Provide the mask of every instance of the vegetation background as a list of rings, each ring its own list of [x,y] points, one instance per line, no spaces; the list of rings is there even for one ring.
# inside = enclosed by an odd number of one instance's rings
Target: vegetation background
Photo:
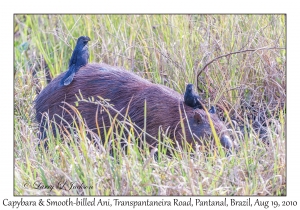
[[[286,51],[282,49],[260,49],[264,48],[286,48],[286,15],[25,15],[14,15],[14,158],[15,162],[14,183],[14,195],[206,195],[286,195]],[[48,81],[67,69],[69,59],[76,43],[76,39],[82,35],[90,36],[90,62],[102,62],[112,65],[121,66],[155,83],[165,85],[181,93],[184,93],[186,83],[198,83],[198,90],[204,99],[207,106],[216,105],[221,119],[232,129],[232,133],[240,149],[228,158],[213,149],[206,156],[199,150],[192,156],[186,152],[180,153],[173,158],[166,157],[162,151],[155,162],[151,153],[138,150],[134,140],[128,156],[124,154],[120,149],[112,159],[105,144],[101,152],[92,145],[85,134],[87,128],[77,127],[78,135],[74,134],[60,138],[49,137],[51,143],[48,153],[38,147],[37,124],[34,120],[33,102],[37,94],[46,86]],[[92,189],[60,189],[56,187],[51,190],[44,187],[66,181],[70,187],[72,182],[79,185],[92,186]],[[226,56],[213,62],[197,78],[197,73],[211,60],[221,55],[248,49],[258,49],[254,51]],[[255,129],[255,119],[265,127],[264,137]],[[220,106],[227,110],[231,119],[235,119],[238,125],[234,127]],[[113,130],[107,137],[112,138],[119,131]],[[245,135],[239,135],[243,130]]]

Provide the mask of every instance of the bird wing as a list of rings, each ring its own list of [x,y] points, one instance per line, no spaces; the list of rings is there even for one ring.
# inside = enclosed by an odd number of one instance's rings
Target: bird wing
[[[195,106],[200,107],[198,108],[202,108],[202,104],[199,96],[196,96],[195,99]]]
[[[76,64],[77,60],[78,48],[80,48],[76,45],[74,50],[73,51],[71,58],[69,62],[69,67],[74,64]]]

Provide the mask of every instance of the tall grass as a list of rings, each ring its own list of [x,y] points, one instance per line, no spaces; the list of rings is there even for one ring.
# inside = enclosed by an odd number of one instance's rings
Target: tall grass
[[[286,195],[286,189],[286,121],[286,50],[275,49],[236,54],[222,58],[213,63],[196,79],[197,73],[207,62],[220,55],[235,51],[268,47],[286,47],[286,28],[284,15],[15,15],[14,46],[15,57],[14,70],[15,79],[14,122],[15,195],[193,195]],[[98,147],[93,141],[100,141],[98,136],[91,132],[84,124],[84,119],[72,127],[74,132],[56,137],[48,130],[49,148],[46,152],[42,147],[38,147],[37,124],[34,120],[33,100],[36,96],[47,84],[47,76],[53,78],[66,70],[77,38],[82,35],[90,36],[90,62],[102,62],[123,67],[155,83],[165,85],[181,93],[184,93],[186,83],[198,83],[198,89],[206,106],[217,105],[220,117],[232,129],[235,119],[237,126],[231,132],[240,148],[228,158],[213,148],[206,153],[199,147],[195,148],[196,152],[192,156],[187,147],[181,151],[175,151],[172,158],[166,156],[166,146],[173,147],[172,141],[162,132],[158,137],[158,157],[153,156],[153,150],[145,145],[141,150],[138,144],[145,137],[136,135],[133,124],[130,120],[122,122],[112,119],[112,125],[105,134],[106,138]],[[55,185],[66,182],[69,186],[71,182],[91,187],[91,189],[48,189],[35,189],[31,186]],[[268,145],[259,136],[252,123],[255,117],[264,120],[267,131]],[[126,154],[119,143],[122,140],[128,142]],[[246,125],[240,130],[246,133],[240,136],[239,125]],[[114,152],[110,154],[111,147]]]

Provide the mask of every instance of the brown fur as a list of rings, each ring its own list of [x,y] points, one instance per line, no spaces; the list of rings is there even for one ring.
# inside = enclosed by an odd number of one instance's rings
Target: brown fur
[[[144,126],[144,109],[145,99],[147,106],[146,131],[152,136],[157,137],[159,126],[164,130],[169,129],[169,134],[171,139],[176,139],[181,144],[181,136],[183,136],[180,124],[179,106],[183,115],[186,139],[189,143],[193,143],[193,134],[199,137],[203,137],[207,134],[211,134],[211,130],[205,110],[195,109],[183,104],[183,96],[177,92],[165,86],[154,84],[128,71],[104,64],[88,64],[77,72],[72,83],[68,86],[60,86],[59,82],[65,73],[63,73],[53,80],[37,97],[35,101],[36,119],[39,123],[43,122],[41,113],[48,112],[50,120],[56,115],[62,116],[67,122],[71,123],[73,119],[67,112],[63,111],[62,106],[69,110],[67,106],[63,104],[64,101],[71,105],[75,106],[74,102],[78,100],[75,95],[79,96],[79,90],[84,98],[100,96],[105,99],[110,99],[109,103],[114,104],[114,108],[121,111],[124,114],[129,104],[129,116],[134,123],[142,129]],[[92,103],[84,103],[80,102],[78,107],[77,107],[90,129],[95,129],[96,125],[95,118],[97,109],[97,105]],[[216,114],[210,114],[212,121],[217,132],[220,134],[222,130],[226,129],[224,125],[218,118]],[[109,118],[98,110],[98,122],[99,126],[103,125],[102,118],[107,126],[109,126]],[[147,137],[148,144],[154,144],[157,142],[152,138]],[[41,124],[40,129],[41,133],[44,133],[44,128]],[[192,133],[189,131],[187,121],[188,121]],[[186,121],[184,113],[186,113],[187,119]],[[55,121],[58,122],[58,117]]]

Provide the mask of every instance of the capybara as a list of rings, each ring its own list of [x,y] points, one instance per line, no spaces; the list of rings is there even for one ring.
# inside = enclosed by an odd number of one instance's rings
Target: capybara
[[[55,118],[55,121],[64,123],[59,116],[62,116],[64,120],[70,124],[72,123],[74,112],[64,102],[73,106],[77,103],[79,94],[85,99],[100,96],[105,99],[110,99],[109,103],[114,105],[113,108],[120,111],[124,115],[128,109],[128,115],[133,123],[140,128],[144,128],[144,123],[146,122],[146,132],[153,137],[157,137],[160,128],[168,132],[169,137],[182,145],[184,133],[186,137],[185,140],[194,145],[194,140],[198,141],[199,146],[203,143],[199,139],[210,136],[212,133],[207,114],[204,109],[194,109],[186,105],[183,100],[183,95],[165,86],[152,83],[126,70],[104,64],[87,64],[77,72],[71,84],[67,86],[60,85],[60,81],[64,77],[65,73],[61,74],[48,84],[37,97],[35,101],[36,119],[40,124],[41,139],[45,137],[45,131],[44,124],[47,127],[43,119],[43,113],[48,113],[49,119]],[[84,102],[79,102],[76,107],[81,114],[89,129],[94,129],[98,127],[109,126],[110,122],[108,115],[103,112],[96,103]],[[219,135],[222,145],[227,148],[232,148],[232,142],[230,138],[226,133],[226,127],[215,113],[209,113],[213,124],[216,131]],[[153,145],[157,143],[156,139],[147,136],[146,140],[148,144]],[[182,132],[182,127],[179,119],[183,119],[185,132]],[[144,118],[145,105],[146,103],[146,120]],[[117,112],[110,112],[114,116]],[[98,116],[96,124],[96,116]]]

